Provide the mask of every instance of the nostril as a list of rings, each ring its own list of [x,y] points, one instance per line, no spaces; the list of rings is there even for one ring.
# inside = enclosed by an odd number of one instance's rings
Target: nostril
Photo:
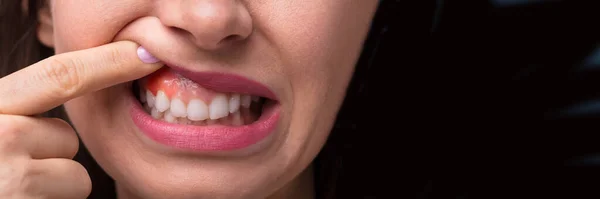
[[[184,35],[188,35],[192,37],[193,37],[192,33],[182,28],[171,26],[170,29],[175,33]]]
[[[227,42],[234,41],[242,39],[243,38],[239,35],[230,35],[228,36],[224,38],[223,38],[222,42]]]
[[[239,35],[230,35],[224,38],[220,41],[218,42],[217,46],[225,46],[230,45],[236,42],[240,41],[244,39],[245,38]]]
[[[241,35],[237,34],[231,34],[225,37],[221,37],[220,41],[217,37],[213,38],[218,40],[213,40],[212,41],[207,37],[196,35],[193,34],[193,33],[182,28],[172,26],[170,28],[173,33],[184,36],[192,42],[195,43],[200,46],[204,47],[208,49],[212,49],[221,48],[226,46],[235,45],[235,43],[245,40],[245,37]]]

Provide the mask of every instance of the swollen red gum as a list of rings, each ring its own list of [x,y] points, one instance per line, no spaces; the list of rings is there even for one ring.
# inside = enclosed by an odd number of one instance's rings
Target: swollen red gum
[[[171,70],[166,67],[157,71],[142,79],[143,84],[145,88],[152,92],[155,97],[160,89],[166,94],[169,99],[173,99],[175,97],[181,99],[184,103],[188,103],[192,99],[199,99],[203,101],[207,104],[209,104],[217,93],[217,92],[204,88],[190,80],[180,75],[175,73]]]

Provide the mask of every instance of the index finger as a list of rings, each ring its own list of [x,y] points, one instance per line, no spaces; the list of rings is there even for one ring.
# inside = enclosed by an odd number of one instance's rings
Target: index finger
[[[137,52],[139,45],[129,41],[121,41],[89,49],[66,53],[53,56],[36,63],[0,79],[0,114],[27,115],[35,115],[49,110],[79,96],[121,83],[140,78],[155,71],[161,67],[161,63],[145,63],[138,57]]]

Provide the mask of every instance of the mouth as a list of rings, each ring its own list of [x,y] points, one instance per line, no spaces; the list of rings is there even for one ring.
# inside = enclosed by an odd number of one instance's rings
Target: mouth
[[[279,104],[275,96],[266,86],[243,77],[229,74],[209,72],[195,72],[186,70],[182,68],[167,66],[143,78],[134,81],[131,87],[135,102],[131,112],[133,121],[145,135],[160,144],[176,148],[197,151],[228,151],[246,148],[263,140],[274,131],[279,115]]]

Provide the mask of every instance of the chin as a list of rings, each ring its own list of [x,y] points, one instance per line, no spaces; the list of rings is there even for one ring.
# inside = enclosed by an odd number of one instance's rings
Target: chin
[[[284,145],[289,125],[288,116],[277,114],[276,124],[265,137],[253,143],[236,144],[229,148],[216,145],[209,147],[182,147],[158,141],[143,130],[142,124],[136,124],[136,116],[148,120],[161,123],[152,125],[174,125],[176,131],[186,124],[173,123],[154,118],[151,112],[140,98],[139,89],[133,81],[74,99],[64,105],[85,146],[96,161],[110,177],[114,179],[121,194],[129,194],[151,199],[178,198],[185,199],[211,198],[238,199],[266,198],[291,181],[306,168],[310,160],[299,159],[295,154],[303,145],[298,145],[294,148]],[[214,128],[220,130],[219,128],[233,128],[222,124],[207,124],[191,127],[194,131],[198,128]],[[255,122],[262,122],[259,116],[247,123],[240,124],[237,128],[251,125]],[[298,165],[298,161],[307,163]],[[272,119],[270,115],[265,121]],[[146,114],[141,116],[135,114]]]

